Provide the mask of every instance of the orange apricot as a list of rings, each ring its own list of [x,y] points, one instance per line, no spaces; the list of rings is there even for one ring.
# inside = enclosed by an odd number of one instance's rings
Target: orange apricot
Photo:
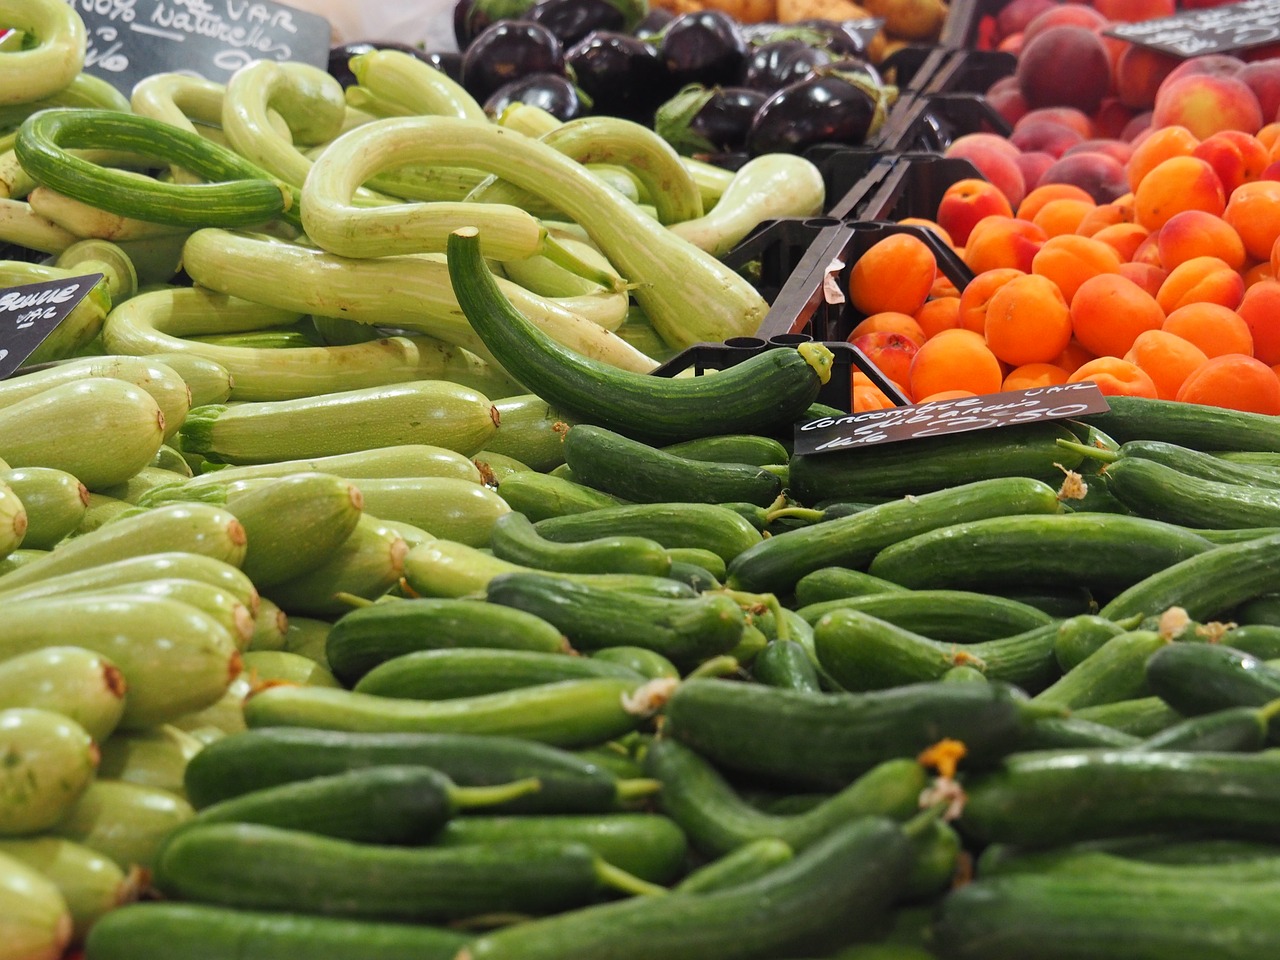
[[[1049,362],[1064,350],[1071,337],[1072,327],[1068,305],[1057,285],[1051,280],[1034,273],[1012,279],[995,291],[988,304],[984,326],[984,336],[991,351],[1000,361],[1014,366],[1035,362]]]
[[[912,314],[925,302],[934,283],[937,271],[936,259],[932,250],[922,239],[909,233],[893,233],[876,242],[861,255],[851,269],[848,285],[851,304],[866,315],[886,311]]]
[[[985,324],[987,305],[992,296],[999,287],[1017,277],[1025,275],[1023,271],[1008,267],[988,270],[978,274],[968,283],[960,294],[958,309],[959,325],[965,329],[981,334]]]
[[[1269,366],[1280,364],[1280,280],[1264,279],[1248,287],[1236,311],[1244,321],[1249,329],[1253,347],[1253,356]]]
[[[1200,141],[1190,130],[1185,127],[1175,125],[1155,129],[1139,143],[1135,147],[1126,166],[1126,173],[1130,189],[1136,191],[1138,185],[1147,174],[1159,164],[1173,157],[1190,156]]]
[[[1122,264],[1132,261],[1141,245],[1150,235],[1147,229],[1136,223],[1119,223],[1103,227],[1092,234],[1090,238],[1112,247],[1120,257]]]
[[[1007,374],[1001,386],[1002,391],[1022,390],[1065,383],[1069,372],[1059,366],[1049,363],[1030,363],[1016,367]]]
[[[1200,210],[1187,210],[1174,215],[1159,228],[1156,241],[1161,264],[1166,269],[1171,270],[1190,259],[1200,256],[1216,256],[1237,272],[1245,265],[1246,253],[1243,242],[1236,230],[1221,217]]]
[[[1253,354],[1252,338],[1247,323],[1234,310],[1215,303],[1202,302],[1188,304],[1171,311],[1160,328],[1196,344],[1209,358],[1228,353]]]
[[[990,216],[977,223],[971,232],[963,253],[963,260],[975,274],[1001,267],[1011,267],[1030,273],[1032,259],[1048,236],[1040,226],[1028,220],[999,216]]]
[[[1189,374],[1209,360],[1200,348],[1181,337],[1163,330],[1151,330],[1140,333],[1123,358],[1141,367],[1155,383],[1158,399],[1175,400],[1179,388]]]
[[[1104,273],[1118,273],[1122,261],[1114,248],[1096,239],[1069,234],[1049,238],[1033,258],[1032,272],[1050,280],[1058,286],[1066,302],[1070,304],[1078,288],[1089,278]]]
[[[1098,385],[1100,391],[1106,396],[1129,396],[1157,398],[1157,388],[1149,375],[1134,363],[1115,357],[1099,357],[1085,363],[1070,374],[1067,383],[1092,381]]]
[[[1234,309],[1243,297],[1244,289],[1243,277],[1220,258],[1209,256],[1192,257],[1172,269],[1162,283],[1156,297],[1166,315],[1183,306],[1195,303],[1212,303]]]
[[[1214,168],[1204,160],[1189,156],[1179,156],[1163,161],[1145,175],[1135,190],[1135,205],[1136,221],[1154,232],[1176,214],[1186,210],[1200,210],[1219,215],[1223,213],[1227,198],[1222,184]]]
[[[1224,354],[1212,358],[1189,375],[1180,387],[1176,399],[1183,402],[1209,405],[1243,411],[1272,415],[1280,414],[1280,380],[1270,366],[1251,356],[1239,354]]]
[[[895,333],[912,340],[917,346],[922,345],[928,336],[911,314],[888,311],[873,314],[865,318],[854,327],[846,339],[851,343],[858,337],[872,333]]]
[[[1269,259],[1273,245],[1280,236],[1280,181],[1270,180],[1256,180],[1239,186],[1231,193],[1222,216],[1239,234],[1250,257],[1259,260]]]
[[[1097,207],[1094,199],[1083,200],[1068,198],[1060,198],[1044,203],[1031,222],[1038,226],[1049,236],[1078,233],[1080,225],[1088,214]]]
[[[1132,345],[1137,336],[1145,330],[1160,329],[1165,316],[1156,299],[1132,281],[1118,273],[1097,275],[1084,282],[1078,290],[1070,305],[1072,328],[1076,339],[1094,354],[1121,357]]]
[[[968,390],[978,395],[998,392],[1004,376],[999,361],[990,350],[980,334],[964,329],[944,330],[929,340],[917,352],[911,364],[909,382],[910,396],[924,398],[943,390]]]
[[[960,325],[959,314],[960,297],[956,295],[933,298],[926,302],[913,316],[927,339],[946,329],[956,328]]]
[[[1095,205],[1091,194],[1082,188],[1073,184],[1056,183],[1038,186],[1029,191],[1017,208],[1016,215],[1019,219],[1032,220],[1045,204],[1053,200],[1070,199],[1087,202],[1092,206]]]

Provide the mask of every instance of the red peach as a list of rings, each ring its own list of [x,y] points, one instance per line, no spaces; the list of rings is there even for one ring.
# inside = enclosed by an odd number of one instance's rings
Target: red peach
[[[1019,58],[1016,73],[1022,91],[1031,107],[1070,106],[1089,114],[1097,110],[1111,86],[1111,68],[1107,52],[1095,31],[1081,26],[1064,25],[1049,27],[1026,40]]]
[[[1176,77],[1172,73],[1160,86],[1153,112],[1153,122],[1157,127],[1179,125],[1187,128],[1201,140],[1221,130],[1238,130],[1255,134],[1264,123],[1258,99],[1244,82],[1231,76],[1219,75],[1195,75]]]

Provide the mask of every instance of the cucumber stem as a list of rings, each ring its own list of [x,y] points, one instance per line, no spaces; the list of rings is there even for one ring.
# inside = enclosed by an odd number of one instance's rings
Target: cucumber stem
[[[1108,463],[1114,462],[1120,459],[1122,455],[1116,451],[1105,449],[1087,444],[1065,440],[1060,438],[1055,441],[1059,446],[1088,458]]]
[[[670,892],[667,888],[644,880],[597,857],[595,864],[595,875],[600,884],[611,889],[638,896],[647,896],[664,895]]]
[[[535,777],[529,777],[502,784],[486,786],[456,786],[449,790],[451,803],[458,808],[468,808],[492,806],[538,792],[542,786],[541,780]]]
[[[775,594],[769,593],[758,594],[726,589],[725,593],[746,610],[763,607],[773,615],[775,627],[774,639],[779,640],[791,640],[789,625],[784,615],[782,606]]]
[[[726,655],[720,655],[704,661],[687,674],[685,679],[713,677],[726,677],[735,675],[741,668],[740,662],[734,657]]]
[[[766,520],[770,523],[777,519],[793,519],[804,520],[814,523],[822,522],[825,515],[824,511],[811,508],[797,507],[786,507],[773,510],[769,510],[766,514]]]
[[[656,794],[661,790],[661,782],[653,778],[626,778],[618,780],[616,794],[618,800],[624,801],[647,798]]]
[[[1257,713],[1260,719],[1267,724],[1278,716],[1280,716],[1280,697],[1261,706],[1257,709]]]
[[[333,595],[335,599],[340,602],[345,603],[356,609],[375,605],[376,601],[346,592],[338,592]]]

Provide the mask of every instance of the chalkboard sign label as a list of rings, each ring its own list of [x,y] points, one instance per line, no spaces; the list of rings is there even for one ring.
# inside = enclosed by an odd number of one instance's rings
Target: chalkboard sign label
[[[75,278],[47,281],[0,289],[0,381],[12,375],[46,338],[74,309],[104,276],[100,273]]]
[[[871,411],[810,421],[795,428],[794,453],[808,455],[843,452],[862,447],[1049,420],[1071,418],[1109,410],[1109,404],[1094,382],[1064,384]]]
[[[1245,0],[1239,3],[1205,9],[1190,10],[1169,17],[1133,23],[1115,24],[1102,31],[1107,35],[1182,58],[1242,49],[1280,42],[1280,0]]]
[[[239,67],[256,60],[295,61],[326,69],[332,29],[325,18],[275,2],[250,2],[246,0],[66,0],[84,20],[88,41],[84,70],[106,80],[128,97],[137,81],[156,73],[182,71],[224,84]]]

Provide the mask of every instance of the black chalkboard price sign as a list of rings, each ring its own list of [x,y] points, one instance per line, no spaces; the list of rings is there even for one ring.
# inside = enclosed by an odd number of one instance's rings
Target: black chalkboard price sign
[[[177,71],[191,72],[211,81],[225,82],[238,68],[254,60],[296,61],[326,68],[332,28],[325,18],[278,3],[243,0],[67,0],[85,22],[88,41],[84,70],[106,80],[127,96],[136,82],[154,73]]]
[[[1115,24],[1102,32],[1108,35],[1183,58],[1213,53],[1222,53],[1280,42],[1280,0],[1245,0],[1239,3],[1205,9],[1191,10],[1169,17],[1133,23]]]
[[[828,417],[797,425],[794,434],[794,452],[805,455],[845,452],[856,448],[1057,419],[1066,419],[1109,410],[1109,404],[1094,382],[1079,382],[870,411],[839,417]]]
[[[0,381],[12,375],[19,367],[104,277],[98,273],[80,277],[47,281],[0,289]]]

